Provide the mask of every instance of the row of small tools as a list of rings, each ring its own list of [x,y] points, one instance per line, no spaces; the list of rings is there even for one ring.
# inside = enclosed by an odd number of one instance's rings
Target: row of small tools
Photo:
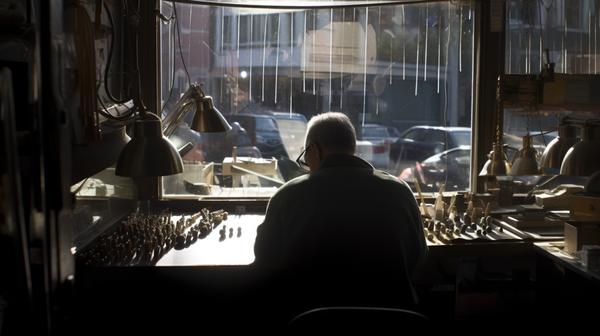
[[[131,214],[110,233],[106,232],[101,234],[97,242],[89,249],[77,257],[77,262],[87,266],[118,266],[155,265],[162,256],[172,249],[182,249],[188,247],[200,239],[204,238],[223,221],[227,219],[228,213],[222,210],[211,212],[205,208],[192,216],[181,216],[176,222],[172,222],[172,213],[165,211],[158,215],[143,215]]]

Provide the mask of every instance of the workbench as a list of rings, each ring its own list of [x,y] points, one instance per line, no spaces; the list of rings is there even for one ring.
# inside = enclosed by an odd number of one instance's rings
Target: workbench
[[[123,332],[138,333],[142,332],[189,333],[194,330],[218,333],[246,333],[250,331],[264,332],[264,326],[278,319],[273,311],[284,314],[285,307],[270,307],[265,298],[282,295],[268,270],[254,263],[253,247],[257,228],[264,218],[264,208],[254,212],[248,207],[248,212],[230,211],[229,216],[204,237],[182,247],[169,249],[154,265],[125,267],[78,266],[76,289],[78,306],[76,317],[81,328],[100,320],[104,323],[93,332],[104,334],[116,330]],[[475,316],[501,316],[513,319],[532,313],[533,307],[517,300],[506,303],[506,295],[533,302],[536,254],[533,247],[536,241],[509,234],[504,239],[492,240],[477,239],[449,244],[437,240],[428,242],[430,254],[426,264],[414,276],[413,283],[420,299],[419,311],[441,323],[452,325],[457,321]],[[194,208],[183,202],[165,203],[175,217],[185,213],[180,210]],[[481,284],[497,286],[495,291],[482,287]],[[506,288],[514,284],[521,286],[518,291]],[[219,210],[220,206],[213,206],[211,210]]]
[[[592,330],[597,330],[597,320],[600,309],[598,305],[600,301],[600,271],[586,268],[582,266],[580,258],[575,254],[564,253],[564,242],[537,242],[533,247],[536,254],[536,268],[537,272],[536,291],[536,314],[557,321],[551,325],[555,334],[581,334],[588,333]]]

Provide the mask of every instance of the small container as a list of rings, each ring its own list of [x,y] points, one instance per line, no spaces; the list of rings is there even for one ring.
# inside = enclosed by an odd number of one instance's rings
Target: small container
[[[600,268],[600,245],[583,245],[582,248],[581,258],[582,260],[582,266],[591,269],[596,269]]]

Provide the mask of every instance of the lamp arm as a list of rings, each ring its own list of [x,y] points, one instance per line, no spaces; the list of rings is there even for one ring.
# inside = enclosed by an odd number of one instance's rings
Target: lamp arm
[[[195,105],[196,100],[204,98],[204,94],[200,88],[202,85],[192,84],[171,110],[166,117],[162,120],[163,126],[163,133],[165,137],[169,137],[174,131],[181,122],[187,115]]]
[[[527,194],[525,198],[525,203],[529,203],[529,201],[531,198],[539,189],[555,179],[561,175],[555,175],[538,185],[535,185]]]
[[[179,105],[176,113],[170,113],[163,121],[163,135],[166,137],[170,137],[177,127],[194,106],[194,100],[189,100],[189,99],[185,101],[181,100]]]

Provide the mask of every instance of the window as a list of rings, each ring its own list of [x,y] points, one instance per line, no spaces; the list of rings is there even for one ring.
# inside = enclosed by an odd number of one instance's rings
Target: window
[[[585,119],[596,118],[600,109],[594,94],[587,95],[586,91],[594,90],[598,68],[597,54],[599,38],[597,33],[600,26],[598,2],[589,1],[565,0],[548,1],[508,2],[506,27],[505,56],[504,107],[503,142],[507,148],[508,160],[515,160],[513,152],[522,147],[522,137],[530,134],[539,158],[546,147],[556,136],[560,120],[566,116]],[[567,176],[552,177],[546,176],[526,176],[513,178],[530,187],[550,181],[544,188],[550,189],[562,183],[583,184],[586,178]],[[557,174],[559,169],[546,169],[546,173]],[[553,70],[554,76],[550,80],[548,66]]]
[[[282,184],[301,173],[294,161],[302,150],[307,119],[326,111],[339,111],[348,115],[356,128],[358,140],[358,154],[378,168],[403,178],[412,185],[415,178],[403,172],[435,155],[452,149],[443,132],[441,140],[430,137],[413,140],[406,131],[414,127],[470,127],[473,109],[474,57],[474,26],[477,3],[455,2],[438,2],[401,5],[268,10],[256,8],[162,2],[160,11],[166,18],[176,14],[177,18],[161,26],[162,115],[166,115],[188,87],[188,80],[173,85],[173,77],[182,74],[191,79],[204,78],[203,91],[212,97],[214,104],[235,128],[227,134],[194,134],[196,156],[184,157],[186,173],[163,178],[163,193],[168,197],[195,194],[174,184],[203,183],[210,185],[211,194],[202,197],[246,197],[269,196]],[[463,191],[469,188],[469,166],[464,164],[464,183],[457,183]],[[423,182],[433,186],[448,179],[442,174]],[[193,132],[183,123],[181,132]],[[459,143],[470,145],[470,139]],[[404,153],[419,153],[416,157]]]
[[[456,143],[457,146],[470,146],[471,140],[471,132],[469,131],[455,131],[457,132],[453,132],[453,133]]]

